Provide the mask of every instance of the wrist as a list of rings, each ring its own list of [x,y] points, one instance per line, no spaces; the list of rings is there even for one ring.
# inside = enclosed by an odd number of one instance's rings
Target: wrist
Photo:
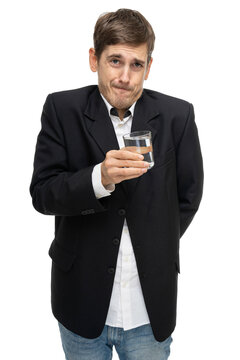
[[[105,188],[110,185],[112,185],[112,183],[108,177],[104,175],[104,173],[102,167],[102,163],[101,165],[101,180],[102,184]]]
[[[111,182],[107,180],[105,176],[102,176],[101,179],[102,184],[107,190],[108,185],[109,186],[113,184]]]

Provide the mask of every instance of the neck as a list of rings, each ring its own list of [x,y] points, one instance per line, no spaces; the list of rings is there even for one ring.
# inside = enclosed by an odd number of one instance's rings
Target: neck
[[[124,117],[125,113],[127,109],[116,109],[118,113],[120,120],[122,121]]]

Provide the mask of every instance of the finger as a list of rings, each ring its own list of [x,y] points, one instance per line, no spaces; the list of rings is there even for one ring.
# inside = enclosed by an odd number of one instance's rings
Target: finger
[[[152,145],[148,146],[129,146],[121,149],[125,149],[123,150],[128,151],[135,153],[142,154],[146,154],[153,151],[152,146]]]
[[[117,159],[136,160],[142,160],[144,158],[143,155],[130,151],[126,150],[124,150],[124,148],[120,150],[113,150],[108,153],[109,155],[109,156],[113,157]]]
[[[127,176],[125,176],[123,180],[129,180],[135,178],[137,178],[141,176],[147,172],[147,171],[146,167],[145,169],[141,169],[141,171],[137,174],[132,175],[130,176],[125,177]]]
[[[118,178],[122,178],[120,179],[125,180],[132,177],[136,177],[140,176],[144,173],[147,172],[147,168],[112,168],[109,174],[111,177],[116,179]]]
[[[147,173],[147,169],[144,169],[144,173],[143,171],[138,174],[137,174],[130,176],[120,176],[116,178],[116,183],[119,183],[126,180],[130,180],[132,179],[141,177],[146,171]]]
[[[138,168],[147,168],[149,167],[149,163],[144,161],[134,160],[136,161],[130,160],[115,160],[114,163],[115,166],[118,167]]]

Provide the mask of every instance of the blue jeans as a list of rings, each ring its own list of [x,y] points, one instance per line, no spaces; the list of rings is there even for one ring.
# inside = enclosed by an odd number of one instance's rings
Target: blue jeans
[[[170,353],[170,345],[172,341],[172,337],[171,336],[162,342],[157,342],[153,335],[152,329],[150,323],[136,328],[124,331],[122,328],[105,325],[103,330],[100,336],[94,339],[88,339],[80,336],[66,329],[62,324],[58,323],[60,331],[62,343],[66,358],[66,360],[112,360],[112,349],[114,344],[120,360],[167,360]]]

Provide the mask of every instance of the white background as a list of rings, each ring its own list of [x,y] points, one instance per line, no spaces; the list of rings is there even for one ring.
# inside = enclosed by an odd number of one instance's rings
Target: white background
[[[54,235],[54,217],[38,214],[32,207],[29,191],[36,140],[40,127],[40,116],[47,93],[76,88],[98,82],[96,75],[90,72],[88,65],[88,50],[92,45],[93,28],[98,16],[103,12],[116,10],[120,7],[129,7],[141,11],[152,25],[156,34],[156,46],[153,55],[154,59],[149,79],[144,86],[149,88],[187,100],[194,105],[204,161],[205,176],[204,195],[200,208],[193,222],[181,240],[181,273],[179,278],[178,316],[170,360],[240,359],[239,340],[240,303],[239,226],[240,222],[239,205],[239,110],[239,14],[236,1],[207,0],[157,1],[122,1],[118,4],[105,0],[94,2],[68,0],[8,1],[0,5],[1,63],[1,130],[0,134],[1,156],[1,244],[0,263],[1,284],[0,310],[1,338],[0,359],[52,359],[60,360],[64,358],[56,321],[51,314],[50,301],[50,274],[51,262],[47,252]],[[114,349],[114,359],[118,358]]]

